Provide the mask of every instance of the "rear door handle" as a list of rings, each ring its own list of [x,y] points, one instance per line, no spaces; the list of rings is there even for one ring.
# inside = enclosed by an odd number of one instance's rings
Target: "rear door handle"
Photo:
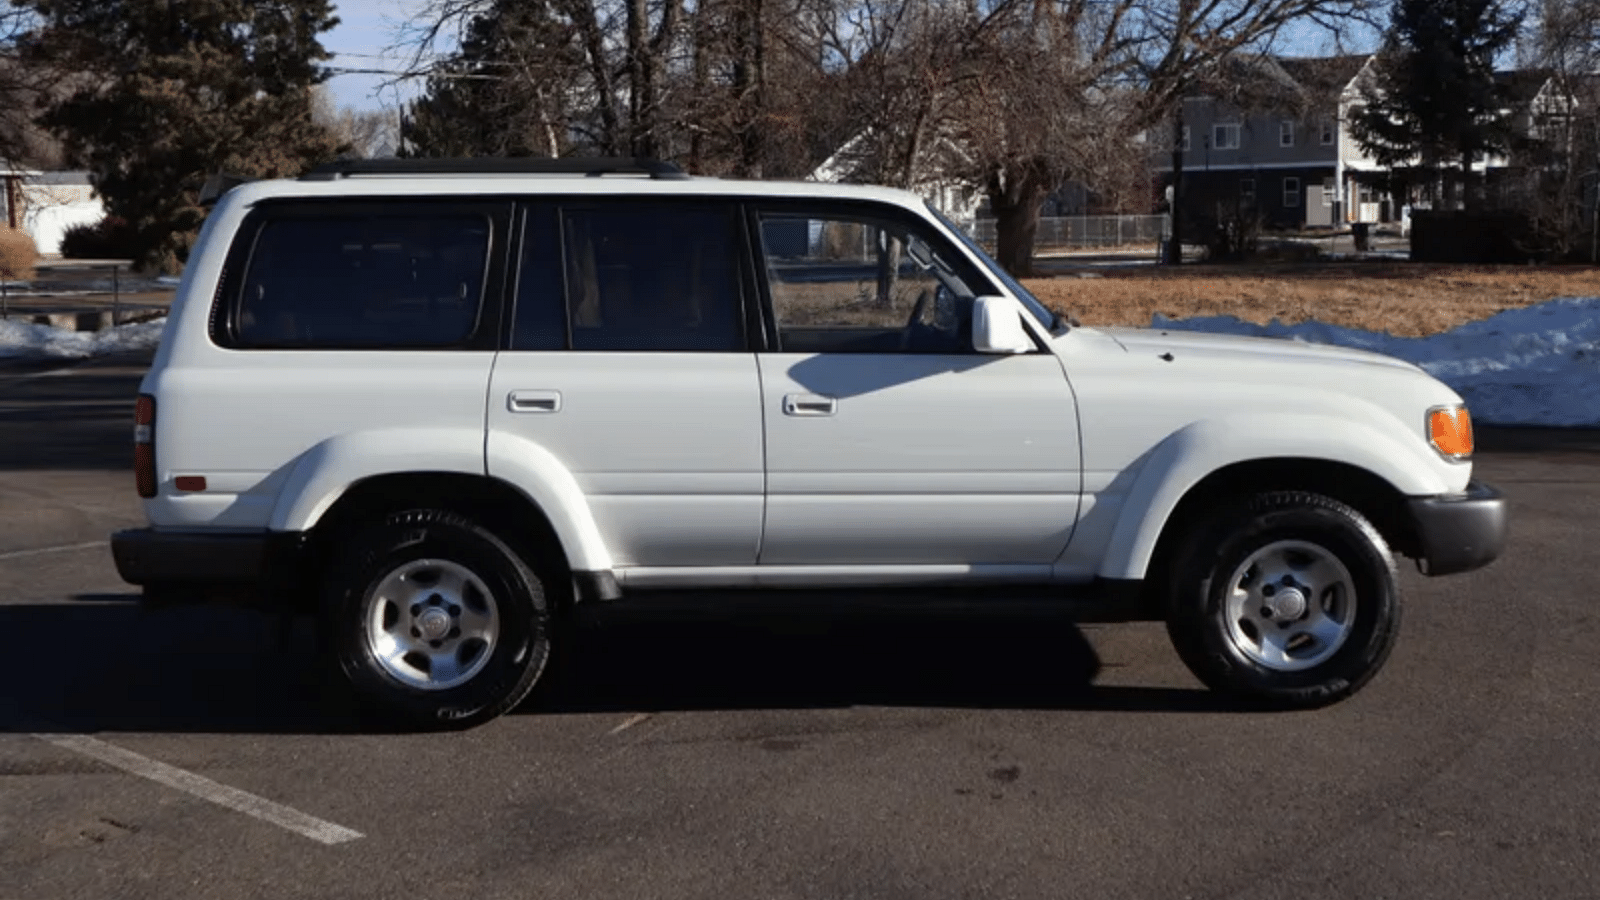
[[[792,416],[831,416],[836,413],[837,405],[837,398],[811,394],[788,394],[783,397],[783,408],[784,414]]]
[[[509,393],[507,401],[508,410],[515,413],[554,413],[560,411],[562,399],[560,391],[550,390],[517,390]]]

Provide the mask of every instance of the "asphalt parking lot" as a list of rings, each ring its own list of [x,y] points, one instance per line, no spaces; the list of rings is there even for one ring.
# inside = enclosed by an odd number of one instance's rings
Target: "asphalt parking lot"
[[[272,618],[237,610],[142,611],[113,569],[104,541],[109,530],[141,521],[128,467],[131,399],[141,364],[129,359],[49,373],[0,372],[0,632],[7,676],[0,698],[0,898],[342,897],[1157,898],[1591,898],[1600,894],[1600,620],[1593,583],[1600,500],[1600,432],[1485,432],[1478,473],[1511,497],[1513,537],[1509,555],[1481,573],[1429,580],[1404,567],[1405,617],[1399,645],[1384,672],[1357,698],[1319,712],[1276,714],[1234,709],[1202,690],[1177,661],[1159,625],[1075,625],[1039,614],[726,616],[663,620],[640,614],[584,630],[577,655],[533,705],[470,732],[430,735],[367,732],[313,671],[306,628],[280,635]]]

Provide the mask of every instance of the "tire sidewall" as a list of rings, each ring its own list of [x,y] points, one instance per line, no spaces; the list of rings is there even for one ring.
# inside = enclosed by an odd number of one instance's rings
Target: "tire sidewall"
[[[550,626],[540,581],[502,541],[468,521],[443,512],[425,511],[396,514],[358,534],[341,557],[328,584],[327,624],[335,665],[357,694],[392,717],[423,726],[446,727],[471,724],[503,713],[521,699],[541,673],[550,654]],[[425,690],[401,682],[389,674],[373,654],[367,638],[367,598],[394,569],[418,559],[445,559],[469,569],[488,588],[496,605],[499,633],[487,664],[466,683],[446,690]]]
[[[1271,702],[1312,705],[1349,695],[1376,674],[1391,649],[1400,619],[1393,560],[1377,531],[1354,511],[1326,498],[1268,495],[1242,507],[1219,528],[1206,530],[1210,537],[1196,540],[1179,571],[1171,620],[1174,640],[1192,670],[1211,686]],[[1353,621],[1344,642],[1331,658],[1306,670],[1278,671],[1239,655],[1229,636],[1225,610],[1232,575],[1248,557],[1269,544],[1290,539],[1314,544],[1333,554],[1350,573],[1354,589]]]

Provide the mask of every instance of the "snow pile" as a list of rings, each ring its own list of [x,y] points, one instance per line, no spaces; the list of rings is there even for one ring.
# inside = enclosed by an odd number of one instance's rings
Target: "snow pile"
[[[167,318],[163,317],[148,322],[132,323],[92,332],[82,332],[10,319],[0,319],[0,359],[76,359],[124,352],[154,349],[158,344]]]
[[[1496,425],[1600,426],[1600,298],[1565,298],[1510,311],[1433,336],[1410,338],[1355,330],[1313,321],[1288,326],[1275,320],[1263,326],[1228,316],[1172,320],[1156,313],[1151,326],[1159,328],[1284,338],[1374,351],[1412,362],[1450,386],[1466,399],[1475,421]]]

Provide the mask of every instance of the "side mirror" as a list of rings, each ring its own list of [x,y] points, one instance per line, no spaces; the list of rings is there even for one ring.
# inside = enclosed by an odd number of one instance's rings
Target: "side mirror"
[[[974,347],[977,352],[991,354],[1019,354],[1035,350],[1035,343],[1023,325],[1021,318],[1023,312],[1015,301],[1001,296],[992,295],[976,297],[974,303],[973,328]]]

